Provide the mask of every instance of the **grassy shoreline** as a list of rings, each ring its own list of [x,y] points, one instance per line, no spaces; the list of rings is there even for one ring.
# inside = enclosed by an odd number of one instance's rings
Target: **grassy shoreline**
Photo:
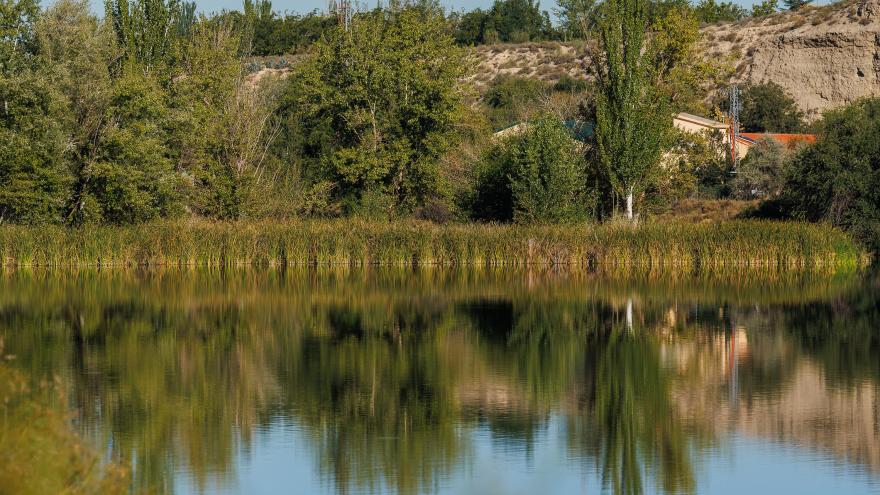
[[[372,222],[357,220],[283,222],[265,221],[212,223],[191,221],[167,221],[123,227],[0,226],[0,260],[4,266],[198,266],[351,264],[356,265],[473,265],[496,266],[555,265],[604,270],[637,269],[668,269],[680,271],[748,270],[835,270],[860,267],[868,263],[868,254],[849,235],[825,225],[787,222],[744,221],[696,224],[678,223],[648,223],[635,228],[624,224],[529,226],[465,224],[438,225],[420,222]]]

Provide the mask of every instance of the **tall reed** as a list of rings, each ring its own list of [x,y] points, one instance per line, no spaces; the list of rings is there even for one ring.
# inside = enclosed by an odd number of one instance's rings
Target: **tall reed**
[[[527,226],[471,224],[438,225],[420,222],[374,222],[357,220],[285,222],[265,221],[215,223],[191,221],[166,221],[126,227],[93,226],[80,228],[12,226],[0,226],[0,260],[6,266],[116,266],[120,265],[179,266],[291,265],[326,264],[381,265],[557,265],[604,270],[665,270],[698,271],[820,269],[856,268],[869,261],[866,252],[846,234],[827,225],[784,222],[744,221],[698,224],[674,223],[648,223],[635,227],[627,224]]]

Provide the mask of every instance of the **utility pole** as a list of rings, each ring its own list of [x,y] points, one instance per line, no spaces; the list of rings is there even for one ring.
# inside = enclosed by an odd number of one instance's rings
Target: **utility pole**
[[[347,32],[349,31],[353,14],[353,8],[351,0],[330,0],[329,7],[330,12],[336,15],[339,25]]]
[[[739,122],[739,116],[741,108],[740,90],[736,84],[732,84],[729,89],[729,111],[728,115],[729,127],[730,151],[734,174],[738,170],[739,158],[737,147],[737,143],[740,135]]]

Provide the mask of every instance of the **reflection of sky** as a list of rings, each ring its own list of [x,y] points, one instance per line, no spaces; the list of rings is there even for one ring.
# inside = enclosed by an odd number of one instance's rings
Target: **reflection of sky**
[[[522,494],[601,494],[601,481],[593,463],[574,456],[566,445],[564,422],[560,416],[554,415],[547,426],[537,432],[530,450],[526,451],[524,442],[499,441],[487,428],[482,426],[464,431],[470,437],[471,455],[447,477],[443,477],[433,492],[465,495]],[[880,493],[880,479],[873,478],[862,469],[848,465],[820,452],[734,434],[723,438],[719,447],[707,450],[696,464],[697,493],[732,494],[792,493],[797,494],[847,494]],[[208,482],[206,493],[291,494],[335,493],[336,485],[320,469],[307,433],[285,421],[276,421],[268,428],[255,433],[250,450],[237,452],[231,477],[217,483]],[[179,471],[175,480],[175,492],[179,494],[199,493],[198,488],[186,472]],[[646,493],[656,493],[657,488],[652,480],[645,480]],[[388,486],[377,486],[374,491],[387,492]]]

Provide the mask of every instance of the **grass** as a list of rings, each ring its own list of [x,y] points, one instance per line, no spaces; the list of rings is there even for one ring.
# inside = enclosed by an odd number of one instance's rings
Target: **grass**
[[[759,206],[760,201],[754,200],[739,200],[721,199],[717,200],[705,199],[683,199],[670,206],[668,210],[658,216],[663,222],[672,222],[676,221],[691,222],[728,221],[743,217],[744,213]]]
[[[600,225],[524,226],[457,224],[443,226],[421,222],[373,222],[354,220],[279,222],[273,221],[220,223],[168,221],[125,227],[90,227],[75,229],[52,226],[0,226],[0,259],[5,266],[200,266],[344,264],[361,265],[563,265],[592,269],[667,268],[688,271],[755,269],[799,269],[857,267],[866,263],[866,253],[845,233],[824,225],[755,221],[737,221],[696,224],[682,223],[647,223],[635,228],[625,223],[612,222]]]

